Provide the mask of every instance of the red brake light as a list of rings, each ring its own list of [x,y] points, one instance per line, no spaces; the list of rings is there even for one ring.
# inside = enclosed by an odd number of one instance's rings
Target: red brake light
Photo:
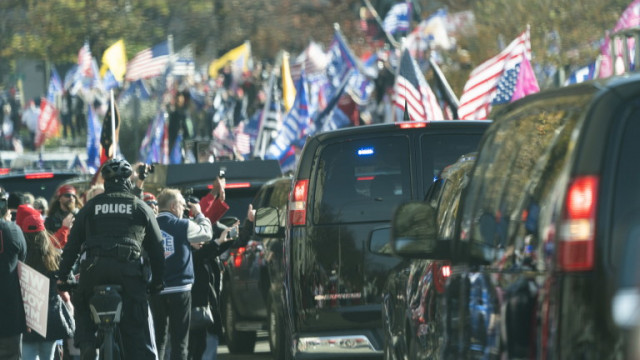
[[[25,175],[25,178],[29,180],[34,179],[40,179],[53,178],[54,176],[54,174],[50,172],[45,172],[43,173],[34,173]]]
[[[441,267],[441,272],[443,277],[446,278],[450,277],[451,273],[451,270],[450,265],[445,265]]]
[[[252,185],[248,182],[241,182],[237,183],[226,183],[225,188],[225,189],[244,188],[248,188]]]
[[[291,225],[304,225],[306,222],[306,206],[308,191],[308,186],[309,180],[305,179],[306,180],[298,180],[295,185],[292,191],[291,198],[289,206],[289,218]]]
[[[427,123],[425,122],[397,122],[396,125],[402,129],[417,128],[421,128],[426,127]]]
[[[568,271],[577,271],[592,270],[594,263],[595,239],[595,226],[599,178],[595,176],[579,176],[570,183],[565,202],[565,212],[560,227],[558,254],[558,264],[561,269]]]
[[[10,170],[10,168],[0,168],[0,175],[4,175],[9,174]]]
[[[234,265],[235,268],[239,268],[242,264],[243,260],[243,255],[246,250],[246,248],[244,247],[239,247],[236,251],[232,253],[233,257]]]

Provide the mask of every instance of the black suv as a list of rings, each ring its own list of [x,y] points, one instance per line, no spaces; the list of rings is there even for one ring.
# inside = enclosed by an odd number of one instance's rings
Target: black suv
[[[469,184],[463,192],[458,227],[452,242],[451,274],[445,292],[446,303],[456,304],[457,311],[444,311],[444,315],[454,318],[461,325],[445,329],[440,346],[447,358],[466,358],[609,359],[638,358],[629,354],[629,345],[637,346],[637,333],[633,339],[625,327],[636,328],[640,306],[638,258],[640,226],[640,162],[637,157],[640,152],[640,75],[634,74],[567,87],[532,95],[509,105],[494,114],[494,121],[483,138]],[[431,241],[422,236],[394,238],[393,248],[404,256],[412,256],[409,247],[424,247]]]
[[[459,210],[461,191],[469,182],[469,175],[475,161],[475,153],[464,155],[455,163],[445,168],[439,177],[431,186],[423,202],[411,202],[401,205],[394,214],[392,225],[392,236],[396,239],[410,238],[420,236],[425,238],[420,244],[431,244],[426,248],[402,248],[401,253],[410,253],[395,271],[390,272],[383,293],[383,326],[385,338],[385,359],[426,359],[437,358],[443,339],[444,329],[458,326],[454,312],[444,313],[456,307],[446,303],[444,295],[446,283],[451,274],[450,257],[450,242],[455,234]],[[388,247],[373,246],[371,250],[383,254],[390,254]],[[436,227],[426,228],[425,216],[431,216]]]
[[[308,139],[301,153],[288,208],[284,250],[284,287],[278,311],[284,325],[278,329],[285,358],[315,358],[381,356],[383,347],[381,308],[382,289],[388,273],[400,263],[400,259],[373,253],[369,248],[370,239],[388,239],[390,219],[394,208],[402,202],[423,198],[434,179],[446,165],[451,164],[461,155],[475,150],[488,122],[472,121],[436,121],[432,122],[407,122],[350,128],[318,134]],[[277,227],[280,215],[272,209],[264,208],[256,213],[256,232],[266,234]]]
[[[231,248],[229,257],[224,263],[224,274],[222,292],[224,320],[224,325],[227,345],[231,353],[251,353],[255,349],[256,331],[270,329],[273,335],[277,322],[276,314],[273,310],[277,301],[272,299],[281,293],[283,280],[282,259],[282,234],[270,237],[259,237],[253,234],[253,224],[249,223],[243,227],[249,231],[241,231],[241,237]],[[259,190],[251,203],[255,210],[268,207],[278,209],[284,214],[292,184],[292,177],[280,177],[267,182]],[[277,354],[276,338],[270,337],[273,354]],[[280,224],[284,227],[284,217]]]

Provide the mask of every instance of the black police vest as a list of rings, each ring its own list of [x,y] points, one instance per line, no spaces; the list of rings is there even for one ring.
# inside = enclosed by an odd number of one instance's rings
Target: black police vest
[[[134,196],[126,193],[112,193],[98,195],[87,210],[89,219],[85,244],[88,255],[117,257],[130,260],[139,258],[145,233],[144,223],[140,222],[136,223],[135,218],[137,208]]]

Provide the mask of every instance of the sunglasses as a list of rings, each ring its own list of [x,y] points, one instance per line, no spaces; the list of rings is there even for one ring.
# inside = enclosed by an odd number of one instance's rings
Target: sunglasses
[[[70,198],[76,196],[70,193],[66,193],[68,194],[62,194],[61,197],[65,197]]]
[[[149,206],[157,206],[158,203],[155,201],[150,201],[146,202]]]

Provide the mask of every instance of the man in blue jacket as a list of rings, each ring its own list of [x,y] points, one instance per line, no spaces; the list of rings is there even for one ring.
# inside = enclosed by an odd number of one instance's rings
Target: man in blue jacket
[[[178,189],[165,189],[158,194],[157,199],[159,211],[157,219],[163,237],[165,253],[165,270],[164,277],[165,289],[158,294],[151,297],[150,301],[153,317],[159,358],[164,359],[165,350],[167,342],[167,326],[171,339],[171,360],[181,359],[186,360],[188,356],[188,340],[191,312],[191,289],[194,279],[194,273],[191,246],[197,247],[212,239],[212,226],[210,220],[204,216],[198,203],[187,203]],[[183,214],[187,206],[194,219],[183,218]]]
[[[26,329],[25,316],[17,269],[18,261],[24,261],[26,257],[26,243],[22,232],[18,226],[11,221],[11,216],[8,210],[7,194],[0,187],[0,288],[3,288],[0,292],[0,314],[0,359],[16,360],[21,358],[21,344],[22,334]]]

